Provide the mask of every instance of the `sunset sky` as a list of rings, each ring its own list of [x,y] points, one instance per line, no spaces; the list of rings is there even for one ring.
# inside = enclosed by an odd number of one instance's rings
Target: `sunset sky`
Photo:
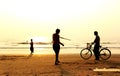
[[[94,36],[93,33],[94,31],[98,31],[102,42],[105,41],[120,41],[120,20],[120,0],[1,0],[0,3],[0,41],[12,41],[10,42],[19,41],[26,41],[30,39],[31,38],[40,38],[41,41],[51,41],[52,35],[55,31],[56,28],[59,28],[61,31],[60,36],[62,36],[71,39],[71,42],[69,41],[62,40],[63,42],[68,43],[78,43],[78,44],[82,42],[90,42],[94,40]]]

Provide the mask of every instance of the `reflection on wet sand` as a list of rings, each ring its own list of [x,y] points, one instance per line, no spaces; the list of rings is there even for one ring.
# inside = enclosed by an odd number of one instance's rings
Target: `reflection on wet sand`
[[[106,72],[120,72],[120,69],[114,68],[108,68],[110,69],[105,68],[99,69],[100,68],[96,68],[92,70],[94,71],[101,72],[99,71],[103,72],[101,71]]]

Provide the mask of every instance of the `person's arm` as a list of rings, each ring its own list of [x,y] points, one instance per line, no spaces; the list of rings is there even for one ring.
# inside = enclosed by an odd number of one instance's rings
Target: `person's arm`
[[[64,44],[60,42],[61,45],[64,46]]]
[[[96,37],[95,39],[92,43],[92,44],[96,43],[97,39]]]
[[[63,46],[64,46],[64,44],[60,42],[60,36],[58,34],[59,38],[59,41],[58,39],[59,43],[60,44]]]

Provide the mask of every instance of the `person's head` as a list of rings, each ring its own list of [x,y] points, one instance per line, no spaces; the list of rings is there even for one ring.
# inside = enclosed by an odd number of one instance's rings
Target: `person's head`
[[[56,29],[56,34],[59,34],[60,33],[60,29]]]
[[[31,39],[31,43],[33,40],[34,39]]]
[[[94,35],[98,35],[98,32],[96,31],[94,31]]]

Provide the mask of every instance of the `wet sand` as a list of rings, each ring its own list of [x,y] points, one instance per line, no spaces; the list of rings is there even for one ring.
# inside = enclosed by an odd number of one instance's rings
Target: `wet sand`
[[[111,72],[103,71],[92,71],[97,68],[99,69],[106,68],[113,68],[120,69],[120,57],[119,53],[117,56],[116,54],[112,55],[110,59],[106,61],[96,61],[94,60],[94,56],[88,60],[84,60],[78,55],[80,54],[60,54],[60,58],[61,64],[59,65],[54,65],[54,54],[46,55],[40,55],[34,54],[36,55],[0,55],[0,76],[120,76],[120,71],[115,71]]]

